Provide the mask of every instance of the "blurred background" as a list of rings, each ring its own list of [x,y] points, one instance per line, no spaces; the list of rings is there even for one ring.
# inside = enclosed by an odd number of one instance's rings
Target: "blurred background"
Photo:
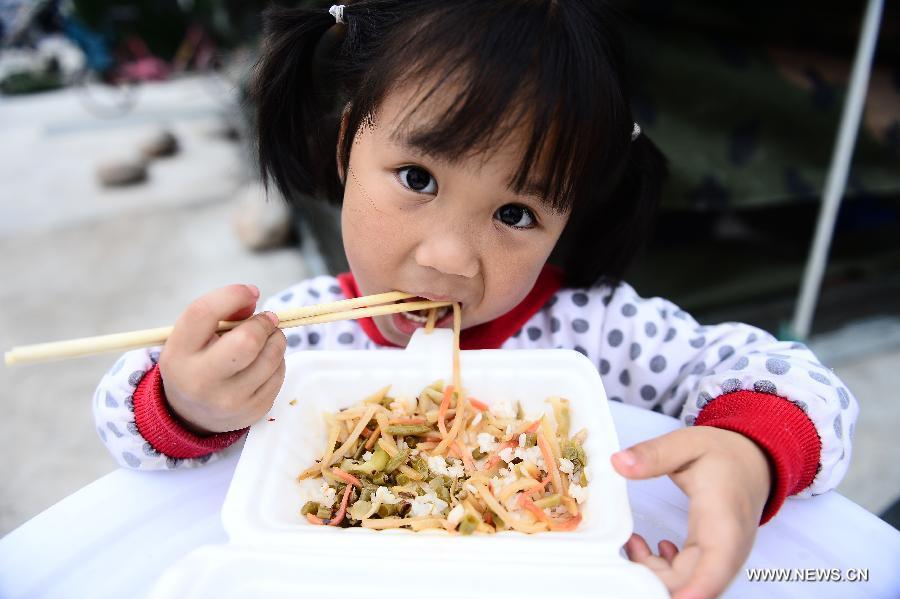
[[[0,347],[21,345],[171,324],[191,299],[232,281],[255,283],[266,297],[308,276],[345,270],[336,208],[304,202],[290,210],[281,197],[263,192],[252,162],[252,107],[246,102],[246,84],[259,49],[262,0],[0,1]],[[793,322],[861,30],[864,3],[760,2],[740,6],[706,0],[617,2],[632,52],[636,120],[669,156],[672,172],[653,242],[627,278],[643,296],[667,296],[705,323],[740,319],[786,338],[804,338],[826,365],[834,369],[861,401],[853,464],[839,492],[898,527],[900,387],[900,20],[896,3],[885,7],[852,161],[809,334],[799,333]],[[108,355],[68,361],[0,368],[0,455],[0,535],[8,532],[61,499],[116,468],[94,431],[90,400],[97,382],[116,357]]]

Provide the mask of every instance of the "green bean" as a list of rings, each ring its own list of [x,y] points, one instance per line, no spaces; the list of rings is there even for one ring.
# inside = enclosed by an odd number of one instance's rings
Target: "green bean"
[[[448,479],[442,475],[438,475],[428,482],[429,486],[433,489],[438,497],[444,501],[450,503],[450,493],[447,487],[448,485]]]
[[[525,443],[525,447],[529,448],[537,445],[537,433],[526,433]]]
[[[381,447],[377,448],[369,462],[376,471],[380,471],[384,470],[390,458],[390,457]]]
[[[426,460],[420,456],[419,456],[412,461],[412,467],[418,472],[424,476],[428,475],[430,471]]]
[[[534,501],[534,505],[541,509],[557,507],[561,504],[561,495],[555,493],[554,495]]]
[[[384,467],[384,472],[389,474],[394,472],[398,468],[402,465],[406,463],[409,453],[407,450],[402,450],[395,456],[388,461]]]
[[[353,459],[357,460],[361,459],[366,450],[364,443],[359,443],[357,447],[351,452]]]
[[[319,510],[320,506],[318,502],[308,501],[303,506],[301,510],[301,515],[305,516],[305,515],[317,512]]]
[[[401,473],[396,475],[395,479],[398,486],[405,486],[409,484],[410,478],[405,473]]]
[[[350,473],[357,473],[369,476],[373,476],[384,469],[388,462],[389,458],[388,454],[379,447],[368,462],[359,463],[346,459],[343,460],[341,464],[342,469]]]
[[[578,472],[582,470],[586,464],[586,455],[582,446],[576,442],[572,441],[564,441],[561,448],[562,457],[563,457],[571,461],[575,467],[575,472]]]
[[[432,431],[431,427],[427,425],[389,425],[385,431],[389,434],[402,436],[413,435],[420,435]]]
[[[472,534],[478,527],[481,522],[478,517],[468,512],[460,521],[458,529],[461,534],[466,535]]]
[[[399,511],[401,506],[398,504],[381,504],[377,512],[382,518],[396,515]]]
[[[464,483],[459,479],[453,479],[449,488],[451,496],[455,497],[460,500],[464,499],[468,493],[464,487]]]
[[[355,520],[362,520],[371,509],[372,505],[369,501],[359,500],[348,509],[347,513],[349,517]]]

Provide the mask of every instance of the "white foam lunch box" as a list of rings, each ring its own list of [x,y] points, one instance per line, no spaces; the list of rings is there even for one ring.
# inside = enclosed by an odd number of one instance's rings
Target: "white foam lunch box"
[[[222,598],[324,596],[325,592],[347,596],[401,597],[421,593],[430,599],[451,598],[667,597],[666,589],[649,569],[629,562],[619,551],[633,527],[624,479],[613,470],[608,459],[619,447],[604,389],[595,367],[580,353],[568,350],[482,350],[461,352],[461,380],[468,394],[488,404],[501,400],[519,401],[530,418],[552,409],[545,399],[556,395],[570,400],[572,432],[586,427],[589,433],[584,446],[588,458],[589,496],[582,506],[584,519],[575,531],[528,535],[508,530],[494,535],[452,535],[444,531],[373,530],[310,525],[299,513],[315,481],[297,482],[297,474],[322,456],[327,437],[323,414],[349,407],[389,383],[393,397],[413,398],[427,385],[438,379],[452,380],[452,332],[442,329],[427,334],[418,330],[405,350],[299,352],[288,356],[285,381],[269,415],[251,427],[221,513],[229,544],[202,546],[164,573],[151,597]]]

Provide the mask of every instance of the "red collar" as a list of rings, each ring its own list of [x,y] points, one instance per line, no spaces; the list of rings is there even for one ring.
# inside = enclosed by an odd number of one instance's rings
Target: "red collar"
[[[560,269],[551,265],[546,265],[539,275],[531,291],[517,306],[507,313],[491,321],[461,331],[460,345],[461,349],[497,349],[523,326],[562,286],[563,275]],[[376,326],[371,317],[357,320],[369,338],[378,345],[393,347],[399,347],[385,339]],[[351,272],[341,274],[337,277],[340,287],[347,298],[355,298],[360,296],[357,284]]]

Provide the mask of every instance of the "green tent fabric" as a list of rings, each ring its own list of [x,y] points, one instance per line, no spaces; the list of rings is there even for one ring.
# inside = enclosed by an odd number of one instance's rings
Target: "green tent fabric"
[[[863,6],[846,2],[839,15],[818,10],[802,13],[804,2],[784,9],[772,3],[754,3],[752,8],[693,1],[675,3],[646,1],[626,14],[627,37],[636,73],[634,113],[643,130],[663,149],[670,161],[672,175],[665,194],[665,209],[714,210],[749,208],[800,201],[817,201],[821,194],[831,158]],[[895,58],[896,34],[884,27],[877,62],[871,81],[864,122],[859,134],[846,199],[867,195],[896,195],[900,188],[900,69],[889,70],[889,62]],[[828,36],[817,28],[822,17],[841,18],[842,28]],[[889,24],[890,10],[882,21]]]

